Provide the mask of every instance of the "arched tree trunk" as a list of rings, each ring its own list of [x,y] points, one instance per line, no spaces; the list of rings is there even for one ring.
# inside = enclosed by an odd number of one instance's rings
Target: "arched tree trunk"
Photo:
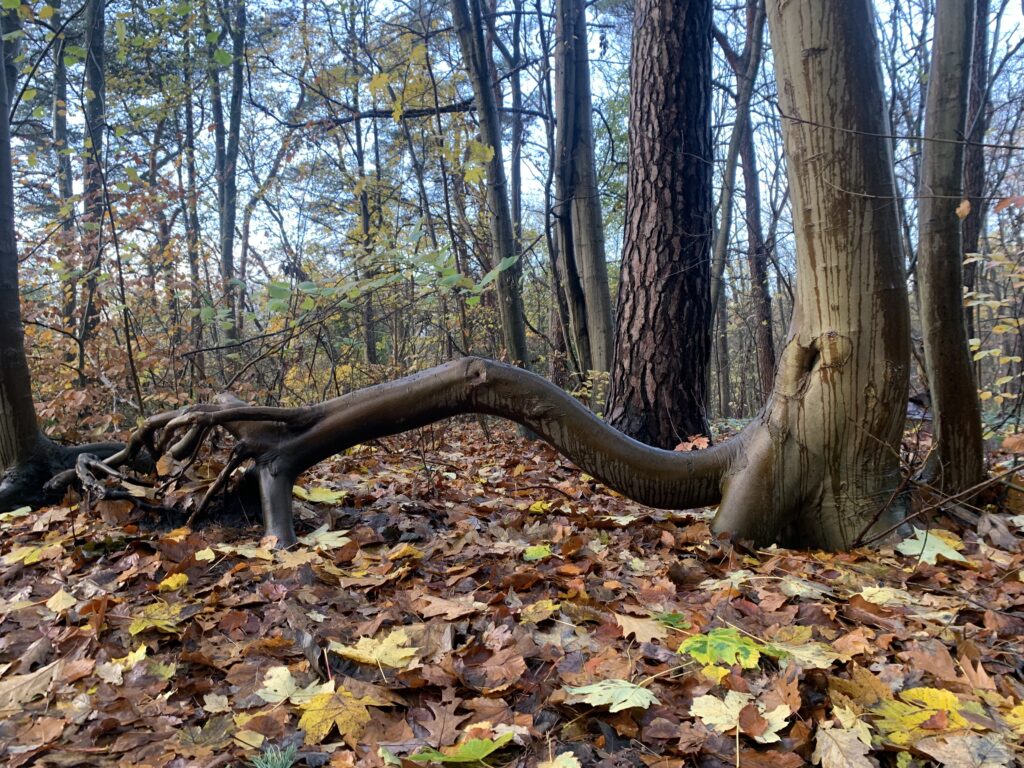
[[[644,504],[675,509],[720,503],[713,530],[735,532],[758,543],[841,549],[889,529],[900,519],[892,496],[899,483],[899,444],[907,389],[909,322],[897,207],[870,0],[771,0],[769,8],[797,239],[798,274],[792,323],[771,398],[762,413],[737,438],[701,452],[674,452],[648,447],[614,430],[553,384],[527,371],[470,357],[306,408],[252,408],[230,398],[189,411],[176,411],[151,418],[112,464],[151,444],[182,459],[197,449],[208,430],[221,425],[241,439],[232,459],[213,488],[216,492],[244,459],[253,459],[267,531],[283,545],[293,542],[290,487],[301,470],[352,445],[466,412],[503,416],[525,425],[608,486]]]
[[[708,365],[711,341],[710,269],[712,156],[710,119],[712,6],[710,0],[638,0],[634,7],[629,124],[629,158],[626,217],[615,342],[606,415],[609,423],[633,438],[669,449],[690,436],[709,434],[706,414]]]

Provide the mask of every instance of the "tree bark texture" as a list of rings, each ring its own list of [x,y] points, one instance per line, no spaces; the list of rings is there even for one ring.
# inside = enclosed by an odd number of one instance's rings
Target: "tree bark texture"
[[[963,306],[962,241],[961,220],[956,212],[964,193],[963,175],[964,133],[968,101],[975,7],[974,0],[937,0],[921,166],[921,184],[918,210],[920,239],[918,251],[918,277],[925,358],[932,404],[937,456],[937,485],[947,493],[960,493],[981,481],[984,471],[980,407],[969,354]]]
[[[487,171],[487,194],[492,244],[492,268],[504,267],[496,280],[503,339],[509,359],[516,364],[526,365],[530,364],[525,333],[525,317],[521,291],[521,263],[516,252],[514,229],[503,157],[500,119],[490,74],[490,58],[484,45],[482,13],[479,0],[452,0],[453,21],[463,55],[464,64],[473,88],[482,140],[494,150]]]
[[[712,6],[710,0],[636,0],[632,48],[626,221],[616,323],[615,348],[606,416],[610,424],[634,438],[667,449],[690,436],[709,433],[706,414],[708,363],[711,343],[710,252],[712,225],[712,159],[710,118]]]
[[[78,331],[79,359],[79,373],[81,379],[85,365],[85,345],[99,321],[98,281],[103,251],[103,225],[105,210],[105,196],[102,165],[102,151],[105,126],[105,16],[106,0],[89,0],[85,14],[85,46],[86,50],[85,71],[85,146],[83,170],[83,235],[82,242],[84,266],[86,271],[84,300],[80,327]]]
[[[892,160],[871,0],[768,0],[768,19],[772,40],[797,249],[797,280],[792,321],[776,376],[773,396],[751,427],[745,451],[724,481],[724,497],[713,527],[760,541],[770,539],[843,549],[899,521],[899,503],[892,496],[900,481],[899,447],[904,417],[909,365],[909,315]]]
[[[556,216],[559,239],[558,251],[567,267],[563,271],[566,276],[578,275],[581,308],[576,301],[570,303],[572,336],[581,352],[579,356],[592,370],[607,372],[610,368],[613,343],[612,320],[602,217],[595,162],[590,78],[585,7],[585,0],[558,0],[556,7],[556,175]],[[578,291],[566,291],[571,298]]]

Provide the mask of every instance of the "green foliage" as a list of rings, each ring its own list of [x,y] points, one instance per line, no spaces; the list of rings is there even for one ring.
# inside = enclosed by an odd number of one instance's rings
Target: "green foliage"
[[[294,745],[290,745],[282,749],[274,744],[265,748],[262,754],[254,757],[249,761],[254,768],[290,768],[295,764],[298,754],[298,748]]]

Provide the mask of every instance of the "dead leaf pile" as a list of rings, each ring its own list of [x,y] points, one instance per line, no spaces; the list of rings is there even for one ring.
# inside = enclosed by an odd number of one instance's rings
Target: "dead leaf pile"
[[[704,515],[649,510],[609,493],[544,445],[519,441],[504,425],[488,441],[474,425],[450,425],[363,447],[320,466],[295,489],[301,543],[287,551],[274,551],[254,527],[174,528],[135,507],[104,515],[63,507],[0,515],[0,763],[6,766],[149,766],[163,768],[246,765],[268,747],[297,747],[296,766],[458,765],[715,767],[1014,766],[1024,759],[1024,519],[987,512],[972,530],[919,520],[913,535],[895,545],[840,554],[749,549],[710,535]],[[201,495],[207,484],[197,481],[176,496]]]

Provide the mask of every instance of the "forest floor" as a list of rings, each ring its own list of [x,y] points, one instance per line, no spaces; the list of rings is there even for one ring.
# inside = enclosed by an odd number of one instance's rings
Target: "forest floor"
[[[72,505],[0,515],[0,764],[7,766],[415,766],[452,764],[502,766],[745,766],[1008,766],[1024,764],[1024,519],[1013,494],[967,523],[942,516],[914,520],[920,533],[900,543],[842,554],[751,549],[709,534],[708,515],[649,510],[609,493],[542,444],[519,440],[511,426],[465,422],[426,429],[359,448],[314,468],[295,490],[301,545],[284,552],[268,549],[255,524],[208,523],[187,531],[129,501],[98,502],[87,512]],[[212,460],[192,466],[185,483],[151,503],[193,504],[222,465]]]

